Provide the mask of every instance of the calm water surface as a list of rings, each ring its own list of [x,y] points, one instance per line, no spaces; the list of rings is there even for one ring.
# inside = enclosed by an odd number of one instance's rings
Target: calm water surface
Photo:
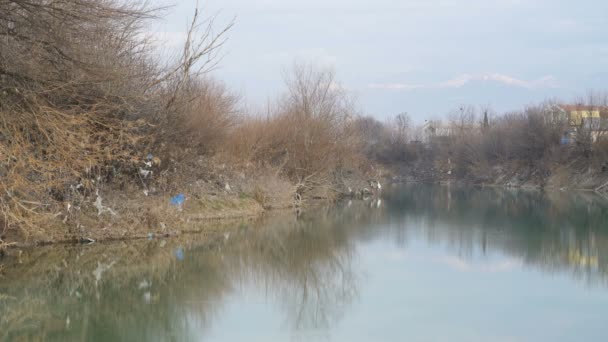
[[[408,186],[389,190],[381,200],[346,203],[336,208],[312,210],[296,218],[294,214],[277,215],[254,224],[238,224],[207,239],[191,236],[176,239],[77,247],[39,249],[0,260],[0,341],[414,341],[608,341],[608,204],[594,195],[420,186]]]

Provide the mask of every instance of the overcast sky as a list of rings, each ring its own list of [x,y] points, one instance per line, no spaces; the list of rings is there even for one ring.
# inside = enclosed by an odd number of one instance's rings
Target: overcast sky
[[[288,68],[297,60],[333,67],[344,87],[353,92],[362,111],[381,119],[406,111],[417,121],[442,116],[450,110],[464,104],[492,105],[499,112],[515,109],[551,97],[569,100],[590,90],[605,90],[608,74],[608,1],[602,0],[359,0],[200,0],[200,6],[206,14],[218,14],[221,23],[236,17],[236,24],[229,34],[229,40],[224,50],[226,55],[215,75],[244,96],[245,101],[253,105],[260,105],[279,94],[283,88],[282,71]],[[196,0],[180,0],[168,17],[154,29],[168,37],[177,37],[193,14]]]

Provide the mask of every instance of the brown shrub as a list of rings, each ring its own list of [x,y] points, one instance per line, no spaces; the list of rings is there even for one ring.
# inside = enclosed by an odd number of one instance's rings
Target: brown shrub
[[[293,74],[287,78],[287,93],[265,117],[248,118],[236,128],[227,145],[226,151],[241,160],[245,160],[250,163],[266,165],[277,168],[292,181],[303,183],[331,183],[336,172],[355,166],[360,162],[359,151],[359,138],[353,120],[353,112],[350,99],[335,81],[333,72],[316,70],[309,66],[295,66]]]
[[[183,102],[184,84],[190,84],[212,64],[215,51],[222,43],[223,29],[215,36],[209,26],[201,26],[197,11],[190,28],[182,57],[165,68],[155,61],[154,51],[145,35],[144,27],[160,10],[146,8],[145,3],[104,0],[30,1],[0,1],[0,116],[0,209],[4,217],[0,236],[7,228],[27,225],[34,228],[41,212],[56,217],[66,208],[61,201],[83,201],[101,187],[104,182],[118,175],[137,177],[135,163],[158,138],[169,116],[176,112],[174,103]],[[217,91],[199,87],[207,98],[215,99]],[[194,34],[201,29],[201,35]]]
[[[62,201],[91,192],[113,164],[127,162],[139,137],[136,128],[142,127],[142,123],[132,120],[140,114],[134,108],[143,98],[142,90],[156,75],[147,59],[146,39],[137,38],[144,22],[152,17],[153,12],[140,5],[109,1],[77,0],[56,2],[20,0],[0,3],[0,78],[0,160],[3,180],[0,186],[0,203],[4,217],[5,226],[28,224],[33,227],[39,211],[48,211],[54,205],[53,200]]]
[[[179,103],[175,104],[175,109],[172,114],[167,116],[167,121],[162,126],[163,132],[159,137],[162,142],[171,142],[168,146],[185,154],[209,153],[215,151],[226,138],[238,121],[240,113],[237,107],[239,98],[227,89],[223,83],[210,79],[200,79],[191,83],[183,92],[178,99]]]

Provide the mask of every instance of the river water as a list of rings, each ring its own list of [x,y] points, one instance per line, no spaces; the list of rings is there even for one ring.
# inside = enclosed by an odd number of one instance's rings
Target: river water
[[[203,236],[184,236],[175,239],[45,248],[22,252],[0,260],[0,341],[451,341],[608,341],[608,202],[594,195],[413,185],[393,188],[385,192],[380,200],[346,202],[335,207],[310,210],[299,216],[292,213],[274,214],[256,223],[234,223]]]

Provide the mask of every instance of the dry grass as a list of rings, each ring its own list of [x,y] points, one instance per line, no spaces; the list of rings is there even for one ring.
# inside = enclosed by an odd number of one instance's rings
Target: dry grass
[[[66,214],[71,208],[96,199],[94,195],[108,183],[139,182],[138,170],[147,152],[161,146],[183,144],[187,141],[196,143],[194,147],[202,149],[203,141],[216,143],[222,135],[221,127],[230,126],[232,99],[218,83],[200,81],[201,77],[215,65],[218,48],[224,43],[223,36],[230,25],[216,34],[212,28],[213,20],[203,21],[196,10],[182,55],[167,65],[156,62],[155,51],[145,33],[148,22],[162,13],[163,8],[149,8],[146,3],[106,0],[75,0],[55,2],[18,0],[0,4],[0,122],[0,174],[4,180],[0,184],[0,238],[12,229],[20,228],[25,237],[43,221]]]
[[[28,110],[6,109],[1,112],[0,131],[3,140],[0,146],[0,170],[3,175],[3,181],[0,185],[0,201],[4,215],[4,227],[15,225],[26,225],[32,227],[39,224],[36,213],[49,207],[53,201],[61,203],[82,200],[83,196],[91,195],[100,182],[112,171],[112,165],[128,164],[135,159],[133,146],[137,146],[140,136],[134,132],[144,124],[138,121],[126,121],[106,115],[102,112],[92,110],[87,112],[59,109],[44,103],[39,103],[35,94],[25,94],[28,98]]]
[[[245,191],[265,206],[276,206],[320,188],[330,198],[344,172],[361,166],[359,138],[353,122],[354,112],[351,99],[335,80],[333,72],[298,65],[286,80],[287,90],[266,117],[246,118],[239,109],[239,99],[220,82],[213,79],[206,73],[216,65],[225,34],[231,25],[219,30],[213,29],[214,19],[204,21],[196,10],[181,55],[167,65],[157,61],[156,52],[146,34],[149,22],[162,14],[164,9],[151,8],[144,3],[109,0],[74,0],[55,2],[17,0],[0,4],[0,161],[0,239],[10,231],[25,240],[62,224],[74,225],[57,234],[79,233],[81,224],[71,210],[91,211],[99,193],[105,198],[112,192],[138,191],[168,195],[180,192],[201,180],[224,182],[226,169],[207,165],[218,152],[237,168],[244,168],[257,186]],[[152,153],[154,166],[148,165],[147,154]],[[261,176],[262,172],[270,172],[267,178]]]

